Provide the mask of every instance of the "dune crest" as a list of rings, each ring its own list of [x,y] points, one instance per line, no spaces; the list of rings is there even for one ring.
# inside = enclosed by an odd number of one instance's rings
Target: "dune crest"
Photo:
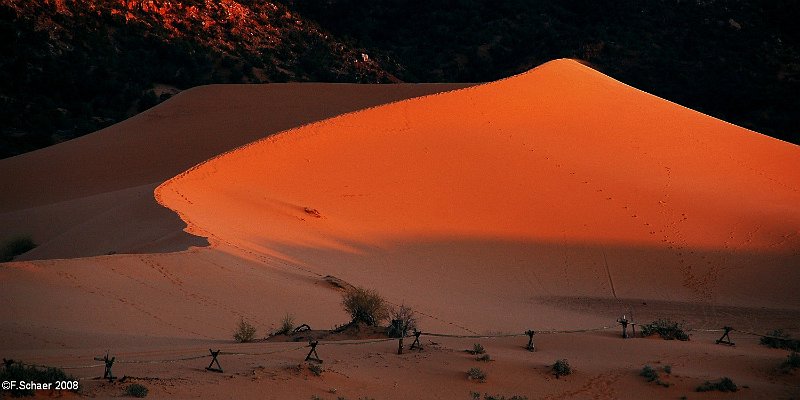
[[[157,187],[157,201],[179,213],[191,232],[236,247],[280,258],[321,273],[364,271],[389,276],[409,266],[398,249],[416,254],[420,268],[439,268],[446,273],[466,272],[465,250],[495,275],[510,276],[523,269],[550,276],[538,285],[557,292],[566,279],[574,282],[573,293],[602,296],[632,296],[730,302],[779,301],[786,306],[800,306],[800,300],[781,278],[760,276],[766,272],[799,277],[789,264],[798,262],[800,214],[800,150],[794,146],[707,116],[639,91],[572,60],[556,60],[514,77],[466,89],[414,99],[336,117],[266,138],[205,162]],[[527,256],[498,262],[495,250],[510,243]],[[612,268],[626,277],[611,294]],[[770,294],[762,291],[767,279],[775,288]],[[751,279],[751,286],[741,289],[738,279]]]

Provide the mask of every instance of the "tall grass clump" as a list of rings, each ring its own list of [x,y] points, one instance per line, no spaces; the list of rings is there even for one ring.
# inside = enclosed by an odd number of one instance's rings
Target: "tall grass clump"
[[[286,313],[280,322],[280,326],[276,334],[279,335],[290,335],[295,327],[295,319],[292,314]]]

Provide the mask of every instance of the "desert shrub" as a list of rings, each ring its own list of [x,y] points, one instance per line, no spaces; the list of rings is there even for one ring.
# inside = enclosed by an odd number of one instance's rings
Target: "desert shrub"
[[[357,287],[349,290],[344,293],[342,303],[345,310],[351,317],[351,321],[354,323],[362,322],[370,326],[376,326],[382,321],[386,319],[389,315],[388,307],[384,299],[378,293],[373,290],[367,289],[361,287]]]
[[[696,390],[698,392],[717,391],[726,392],[736,392],[738,389],[737,385],[729,378],[724,377],[717,381],[713,382],[707,381],[703,384],[697,387]]]
[[[483,400],[527,400],[527,396],[514,395],[510,397],[506,397],[502,395],[494,395],[484,394]],[[478,399],[480,398],[480,394],[475,392],[472,393],[473,399]],[[475,397],[475,395],[476,394],[479,396]]]
[[[647,365],[645,365],[640,372],[640,376],[645,377],[648,382],[656,381],[659,377],[658,373],[651,366]]]
[[[67,374],[61,369],[50,367],[41,368],[36,366],[28,365],[21,363],[11,363],[5,365],[0,373],[0,381],[20,381],[46,383],[60,381],[73,381],[77,379]],[[22,389],[18,387],[8,391],[12,397],[32,396],[36,393],[31,389]]]
[[[669,383],[662,381],[657,371],[649,365],[645,365],[640,372],[640,376],[644,377],[648,382],[654,382],[659,385],[666,387],[668,387]],[[666,366],[665,371],[666,373]],[[670,369],[671,372],[671,366]]]
[[[800,368],[800,354],[794,351],[788,355],[786,360],[782,363],[780,368],[782,371],[787,373],[795,369]]]
[[[474,367],[472,368],[471,368],[467,371],[468,379],[472,380],[476,380],[480,382],[485,382],[486,378],[486,373],[482,370],[480,368]]]
[[[392,307],[389,311],[389,318],[392,322],[388,333],[390,337],[401,337],[406,335],[417,328],[417,316],[413,309],[405,305],[401,305],[398,307]]]
[[[568,375],[572,373],[571,367],[566,359],[561,359],[556,361],[552,366],[552,370],[556,377],[559,378],[562,376]]]
[[[254,339],[256,332],[256,328],[252,325],[243,319],[240,319],[239,324],[233,336],[236,341],[242,343],[250,342]]]
[[[143,398],[147,396],[149,391],[146,387],[142,385],[137,383],[133,383],[126,388],[125,394],[132,397]]]
[[[671,365],[666,365],[663,367],[663,371],[667,374],[671,374],[672,370]]]
[[[12,261],[15,257],[24,253],[36,247],[35,243],[30,236],[23,235],[10,238],[0,248],[0,262]]]
[[[280,327],[276,334],[281,335],[287,335],[291,333],[294,328],[294,317],[292,314],[286,313],[280,322]]]
[[[321,365],[315,364],[308,364],[308,369],[316,376],[321,376],[324,371],[324,370]]]
[[[476,355],[484,354],[485,353],[485,349],[480,343],[477,343],[473,344],[473,348],[470,350],[466,350],[467,352],[471,354]]]
[[[689,337],[681,323],[674,322],[668,319],[659,319],[649,324],[641,325],[641,331],[643,336],[649,336],[657,334],[662,338],[668,340],[675,340],[675,339],[683,341],[689,340]]]
[[[483,353],[485,354],[480,355],[477,357],[476,358],[477,361],[487,362],[491,361],[491,357],[489,354]]]
[[[761,344],[771,348],[785,349],[795,351],[800,351],[800,340],[792,338],[791,336],[785,333],[780,329],[767,333],[766,337],[761,337],[760,342]]]

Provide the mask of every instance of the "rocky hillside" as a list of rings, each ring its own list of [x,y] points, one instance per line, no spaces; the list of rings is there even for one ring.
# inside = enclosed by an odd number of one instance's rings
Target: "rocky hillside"
[[[155,104],[178,90],[207,83],[231,83],[298,81],[333,81],[375,83],[388,82],[394,79],[361,50],[335,40],[317,25],[302,18],[279,3],[249,0],[183,0],[0,0],[0,126],[0,158],[39,148],[93,131],[128,117]]]
[[[384,65],[398,65],[403,68],[396,76],[409,81],[489,81],[524,71],[552,59],[566,57],[582,59],[601,71],[638,88],[745,127],[795,143],[800,143],[800,7],[798,0],[456,0],[421,2],[405,0],[288,0],[291,8],[314,20],[340,38],[348,38],[366,48]]]
[[[0,159],[86,134],[128,117],[155,104],[181,89],[208,83],[246,83],[290,81],[377,82],[473,82],[488,81],[518,73],[555,58],[568,57],[581,59],[603,72],[649,92],[731,122],[792,142],[800,144],[800,31],[794,27],[800,18],[800,2],[793,0],[512,0],[500,2],[485,0],[453,0],[422,3],[403,0],[0,0]]]

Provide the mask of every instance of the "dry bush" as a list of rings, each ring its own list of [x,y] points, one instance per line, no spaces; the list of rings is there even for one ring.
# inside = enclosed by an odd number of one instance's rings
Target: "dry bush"
[[[252,325],[243,319],[240,319],[239,324],[233,336],[236,341],[242,343],[250,342],[254,339],[256,332],[256,328]]]
[[[345,310],[351,317],[351,322],[356,323],[360,322],[371,326],[376,326],[389,317],[389,309],[387,303],[378,293],[373,290],[367,289],[360,287],[355,287],[345,292],[343,296],[342,304]]]
[[[389,318],[392,322],[388,333],[390,337],[399,337],[406,336],[408,333],[417,329],[417,321],[418,319],[414,310],[410,307],[403,304],[398,307],[392,307],[389,311]]]
[[[485,372],[479,368],[475,367],[469,369],[467,373],[468,377],[468,379],[472,380],[476,380],[480,382],[485,382],[487,376]]]
[[[568,375],[572,373],[572,369],[570,365],[566,359],[560,359],[555,362],[552,366],[552,370],[556,377],[559,378],[562,376]]]

